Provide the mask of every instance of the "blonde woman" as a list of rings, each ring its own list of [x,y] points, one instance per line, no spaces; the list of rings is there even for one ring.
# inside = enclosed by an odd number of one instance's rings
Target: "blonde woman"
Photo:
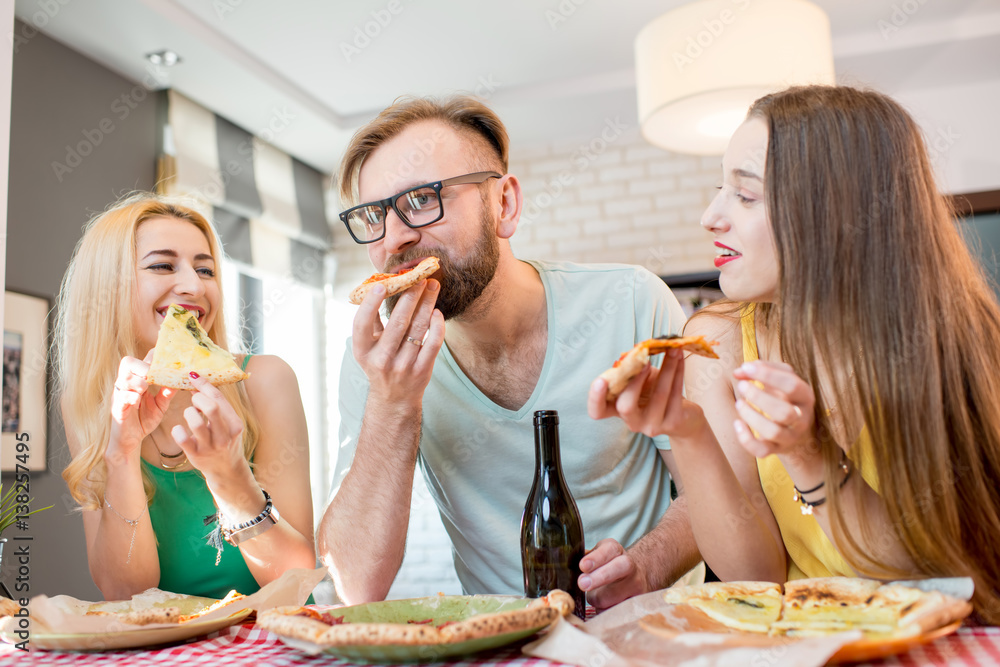
[[[712,307],[691,319],[685,331],[719,340],[720,361],[669,355],[660,369],[645,370],[613,404],[603,401],[603,381],[594,382],[589,400],[593,417],[621,416],[632,430],[654,435],[667,433],[689,497],[692,525],[701,554],[721,578],[782,581],[793,578],[860,574],[884,579],[929,576],[970,576],[975,581],[975,608],[981,620],[1000,623],[1000,310],[978,263],[972,258],[938,190],[918,126],[898,104],[882,94],[845,87],[803,87],[766,96],[755,103],[725,152],[721,188],[701,222],[713,234],[722,289],[733,303]]]
[[[292,567],[315,567],[306,424],[296,379],[288,364],[273,356],[236,357],[250,375],[243,383],[216,388],[193,375],[194,391],[178,391],[147,384],[145,377],[165,309],[174,302],[193,311],[214,342],[227,348],[220,273],[221,250],[211,224],[195,210],[152,194],[136,194],[116,204],[89,222],[64,279],[60,295],[56,337],[57,381],[68,444],[73,458],[63,475],[83,512],[89,566],[94,581],[107,599],[124,599],[149,587],[216,598],[234,589],[246,595]]]

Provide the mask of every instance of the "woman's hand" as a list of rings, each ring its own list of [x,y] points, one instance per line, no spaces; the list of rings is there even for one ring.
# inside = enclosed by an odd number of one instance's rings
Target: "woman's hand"
[[[160,388],[154,392],[149,391],[149,385],[146,378],[153,352],[149,351],[144,361],[128,356],[122,358],[114,385],[111,410],[112,416],[111,441],[108,448],[108,454],[128,456],[138,451],[144,438],[148,436],[159,424],[176,391],[168,388]]]
[[[785,363],[766,361],[746,362],[735,369],[734,376],[737,380],[737,398],[736,407],[739,417],[733,424],[740,444],[758,459],[772,454],[787,455],[803,455],[807,453],[806,447],[814,445],[814,414],[815,396],[812,388],[793,371],[792,367]]]
[[[221,392],[206,380],[191,372],[192,385],[196,388],[191,394],[191,406],[185,409],[183,415],[187,428],[179,424],[171,429],[171,435],[184,452],[192,466],[204,474],[211,488],[214,480],[224,479],[235,471],[243,469],[249,472],[243,450],[242,437],[244,426],[243,422]]]
[[[615,416],[620,417],[632,432],[645,434],[651,437],[664,434],[674,437],[683,437],[693,434],[704,420],[700,408],[683,397],[684,360],[682,350],[672,349],[667,351],[661,367],[648,366],[631,380],[621,394],[613,401],[607,401],[607,381],[599,378],[592,383],[588,398],[588,413],[594,420]]]

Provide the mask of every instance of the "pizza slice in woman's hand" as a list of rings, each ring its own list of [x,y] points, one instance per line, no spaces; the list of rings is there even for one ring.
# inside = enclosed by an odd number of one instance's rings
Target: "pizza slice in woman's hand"
[[[170,388],[190,390],[194,388],[189,373],[193,372],[217,386],[241,381],[249,376],[235,362],[231,354],[214,343],[201,326],[194,313],[174,304],[169,307],[159,331],[156,346],[147,376],[148,383]]]
[[[712,347],[719,342],[706,340],[703,335],[682,337],[683,336],[669,335],[646,340],[637,344],[630,350],[622,354],[612,367],[598,376],[608,381],[607,401],[614,400],[625,388],[631,378],[638,374],[648,365],[650,356],[676,348],[714,359],[719,358]]]

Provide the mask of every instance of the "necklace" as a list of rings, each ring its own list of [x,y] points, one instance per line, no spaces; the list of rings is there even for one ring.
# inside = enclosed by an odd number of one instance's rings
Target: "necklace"
[[[150,439],[160,458],[160,467],[166,470],[171,471],[179,469],[188,463],[188,460],[183,450],[175,454],[166,454],[161,451],[156,442],[155,438],[151,431],[150,435]],[[172,465],[164,462],[164,458],[171,461],[181,457],[185,457],[180,461]]]

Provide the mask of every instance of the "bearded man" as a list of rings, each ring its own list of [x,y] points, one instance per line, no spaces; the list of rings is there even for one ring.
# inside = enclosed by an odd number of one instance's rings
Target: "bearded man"
[[[344,360],[339,393],[341,424],[334,494],[317,532],[321,559],[330,568],[340,599],[351,604],[384,599],[401,564],[405,549],[413,479],[418,462],[453,544],[455,566],[465,593],[523,594],[518,527],[534,473],[533,412],[559,410],[564,474],[581,512],[587,548],[579,584],[599,610],[637,594],[667,586],[699,561],[683,494],[671,503],[669,440],[631,433],[620,420],[592,421],[586,413],[589,384],[622,352],[645,338],[680,332],[685,314],[663,282],[642,267],[525,261],[514,257],[508,241],[517,228],[523,201],[520,183],[508,170],[508,135],[498,116],[476,99],[462,96],[443,100],[404,98],[382,112],[351,139],[339,171],[341,198],[352,206],[340,215],[355,241],[365,245],[377,270],[389,273],[409,268],[431,254],[440,259],[441,269],[421,284],[386,300],[384,287],[375,287],[358,308]],[[384,324],[379,312],[384,300],[389,316]]]

